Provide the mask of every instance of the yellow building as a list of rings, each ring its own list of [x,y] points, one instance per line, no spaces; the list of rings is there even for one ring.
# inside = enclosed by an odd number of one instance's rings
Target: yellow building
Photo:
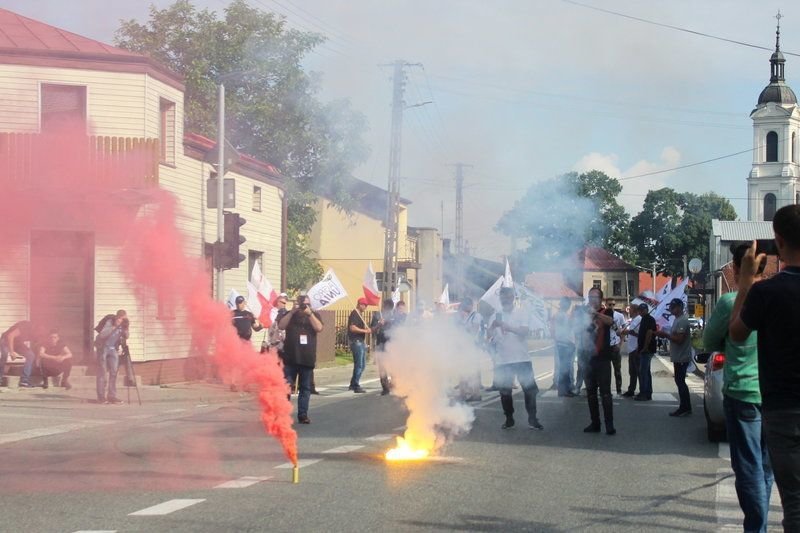
[[[363,295],[362,282],[370,261],[376,273],[379,289],[383,287],[383,269],[387,194],[385,190],[360,180],[354,179],[346,186],[356,202],[350,214],[334,206],[327,198],[318,198],[315,207],[317,218],[310,235],[310,246],[323,269],[332,268],[350,296],[331,305],[330,309],[349,309]],[[411,202],[401,198],[400,205],[398,240],[398,275],[411,287],[411,291],[403,294],[403,301],[412,306],[417,283],[417,272],[421,267],[419,260],[416,235],[410,235],[408,227],[408,208]]]
[[[184,88],[180,78],[147,57],[107,45],[1,9],[0,35],[14,35],[14,40],[0,39],[0,185],[24,187],[41,179],[26,147],[39,141],[57,119],[67,116],[84,122],[86,130],[85,152],[75,155],[93,162],[92,170],[101,176],[108,165],[126,166],[126,155],[135,149],[149,153],[146,168],[133,169],[135,185],[121,188],[118,200],[129,208],[145,209],[148,188],[157,186],[176,195],[179,211],[177,223],[185,238],[186,255],[210,260],[210,244],[216,240],[216,210],[206,208],[207,181],[214,169],[207,161],[215,161],[213,141],[183,131]],[[94,325],[104,315],[125,307],[131,320],[130,346],[133,360],[142,363],[138,372],[147,382],[183,379],[192,343],[183,310],[161,310],[155,295],[128,284],[119,268],[120,243],[107,241],[92,225],[66,219],[57,225],[33,223],[19,243],[3,251],[13,267],[0,268],[0,331],[23,319],[58,326],[74,352],[89,357]],[[247,220],[240,233],[247,239],[242,251],[249,257],[239,268],[225,272],[225,286],[246,294],[246,279],[254,261],[260,261],[265,274],[276,288],[284,286],[285,205],[283,180],[275,167],[244,155],[225,176],[235,181],[236,210]],[[48,286],[47,300],[30,293],[30,287]],[[10,169],[27,169],[27,173],[11,175]],[[85,176],[74,177],[79,186]],[[208,291],[213,291],[210,271]],[[65,208],[54,202],[51,209]]]

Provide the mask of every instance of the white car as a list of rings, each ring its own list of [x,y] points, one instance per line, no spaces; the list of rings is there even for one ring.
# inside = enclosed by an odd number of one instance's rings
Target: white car
[[[723,370],[725,362],[725,354],[721,352],[706,352],[697,354],[694,358],[697,365],[705,365],[704,390],[704,409],[707,426],[707,434],[710,442],[719,442],[727,439],[723,401],[722,387],[723,383]]]

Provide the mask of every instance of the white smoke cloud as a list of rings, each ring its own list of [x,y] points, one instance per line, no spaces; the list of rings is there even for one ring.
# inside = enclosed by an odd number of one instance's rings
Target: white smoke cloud
[[[632,176],[672,168],[680,165],[682,156],[678,149],[670,145],[662,149],[659,161],[640,160],[624,170],[620,169],[619,156],[614,153],[606,154],[592,152],[584,156],[573,166],[573,170],[579,172],[586,172],[592,170],[599,170],[614,178]],[[650,176],[622,181],[623,188],[622,195],[617,199],[630,215],[636,215],[641,209],[647,192],[669,186],[667,179],[672,173],[666,172]]]
[[[450,440],[469,431],[475,418],[473,408],[459,399],[455,387],[460,381],[476,374],[481,357],[485,355],[475,344],[474,339],[455,323],[455,315],[442,315],[393,329],[386,353],[380,354],[394,385],[393,394],[402,398],[409,412],[404,439],[416,449],[437,450]]]

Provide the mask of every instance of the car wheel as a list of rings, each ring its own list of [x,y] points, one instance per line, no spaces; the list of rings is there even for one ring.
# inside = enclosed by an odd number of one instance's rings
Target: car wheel
[[[706,420],[707,428],[707,435],[709,442],[717,443],[727,440],[727,435],[726,429],[724,426],[720,427],[712,423],[709,417],[707,409],[704,402],[704,412]]]

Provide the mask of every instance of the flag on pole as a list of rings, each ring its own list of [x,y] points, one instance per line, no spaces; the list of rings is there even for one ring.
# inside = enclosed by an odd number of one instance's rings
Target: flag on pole
[[[514,287],[514,284],[510,269],[509,260],[506,258],[505,272],[503,278],[502,287]]]
[[[365,273],[362,285],[364,296],[367,301],[368,305],[375,306],[379,305],[380,301],[380,295],[374,270],[371,262],[371,260]]]
[[[672,279],[673,278],[669,277],[666,282],[658,292],[656,297],[659,302],[663,301],[666,297],[672,290]]]
[[[499,298],[499,292],[501,288],[505,286],[505,276],[500,276],[496,281],[486,292],[481,298],[481,300],[487,303],[497,311],[501,309],[501,304]]]
[[[231,289],[229,293],[228,299],[226,301],[227,306],[232,310],[236,309],[236,304],[235,302],[236,298],[240,296],[240,294],[235,289]]]
[[[264,327],[269,327],[272,323],[273,309],[275,301],[278,295],[268,280],[263,274],[260,268],[258,261],[255,261],[253,267],[250,280],[248,284],[248,306],[250,310]]]
[[[671,330],[672,325],[674,321],[674,316],[669,313],[668,306],[673,299],[678,298],[683,301],[685,310],[688,302],[688,297],[685,291],[690,279],[686,278],[660,301],[653,314],[658,326],[667,331]]]
[[[446,284],[440,297],[438,303],[444,305],[445,309],[449,308],[450,304],[449,288],[449,284]]]
[[[320,281],[310,289],[307,294],[311,302],[311,308],[314,310],[319,310],[347,296],[347,292],[332,269],[329,269]]]
[[[401,301],[401,294],[398,286],[393,292],[391,296],[392,302],[393,302],[395,306]]]

